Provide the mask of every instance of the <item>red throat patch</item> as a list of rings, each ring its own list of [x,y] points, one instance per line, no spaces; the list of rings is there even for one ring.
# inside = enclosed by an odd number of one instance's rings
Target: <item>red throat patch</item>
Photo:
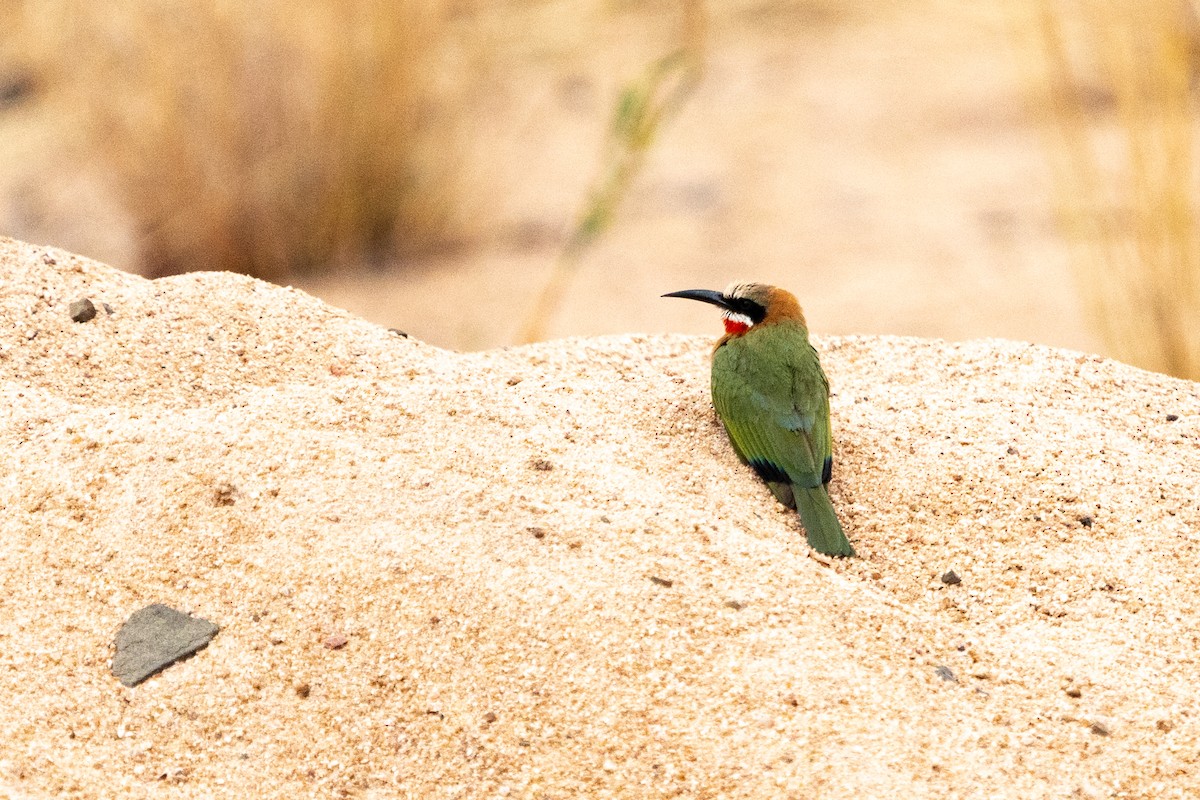
[[[727,335],[739,335],[743,334],[751,327],[740,320],[725,318],[723,320],[725,330]]]

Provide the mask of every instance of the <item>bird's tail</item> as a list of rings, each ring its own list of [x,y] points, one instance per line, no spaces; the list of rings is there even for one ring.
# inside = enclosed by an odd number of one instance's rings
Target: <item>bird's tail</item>
[[[806,532],[808,544],[819,553],[832,556],[854,556],[854,551],[846,536],[833,508],[826,487],[806,488],[793,485],[797,509]]]

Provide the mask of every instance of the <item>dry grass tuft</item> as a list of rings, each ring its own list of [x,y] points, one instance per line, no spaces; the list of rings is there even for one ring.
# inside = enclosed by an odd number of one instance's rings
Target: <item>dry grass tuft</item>
[[[82,117],[78,147],[101,164],[120,188],[139,237],[143,273],[160,274],[192,270],[233,270],[271,278],[371,257],[387,250],[412,251],[434,246],[446,236],[451,218],[457,148],[432,99],[448,12],[444,3],[316,0],[191,3],[174,0],[99,4],[70,0],[33,0],[24,5],[28,35],[51,44],[67,67],[53,81],[66,109]]]
[[[1196,113],[1192,84],[1197,64],[1195,7],[1167,0],[1095,0],[1089,1],[1042,0],[1028,5],[1032,13],[1018,23],[1029,84],[1052,135],[1051,149],[1062,217],[1074,245],[1078,282],[1092,314],[1113,353],[1132,364],[1184,377],[1200,378],[1200,246],[1194,194],[1196,185]]]

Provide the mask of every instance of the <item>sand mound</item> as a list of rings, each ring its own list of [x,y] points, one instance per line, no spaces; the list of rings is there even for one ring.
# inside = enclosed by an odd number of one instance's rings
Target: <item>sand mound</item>
[[[194,274],[150,282],[59,251],[0,240],[0,448],[0,594],[0,791],[27,797],[901,797],[1184,796],[1200,792],[1196,588],[1200,583],[1200,386],[1088,356],[1003,341],[954,343],[869,337],[817,338],[832,380],[837,458],[832,495],[861,558],[831,563],[810,556],[798,524],[732,455],[707,399],[708,339],[616,336],[470,354],[446,352],[361,321],[299,292],[228,274]],[[160,601],[222,626],[209,648],[131,690],[110,675],[111,640],[130,613]],[[68,305],[86,296],[99,311],[92,321],[72,322]]]

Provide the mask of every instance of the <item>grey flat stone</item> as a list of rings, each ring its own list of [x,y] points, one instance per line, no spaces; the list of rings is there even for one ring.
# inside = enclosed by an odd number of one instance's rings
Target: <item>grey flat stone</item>
[[[118,632],[115,641],[116,650],[112,666],[113,674],[127,686],[133,686],[165,668],[205,647],[219,631],[218,626],[204,619],[189,616],[162,604],[153,604],[132,614]]]

